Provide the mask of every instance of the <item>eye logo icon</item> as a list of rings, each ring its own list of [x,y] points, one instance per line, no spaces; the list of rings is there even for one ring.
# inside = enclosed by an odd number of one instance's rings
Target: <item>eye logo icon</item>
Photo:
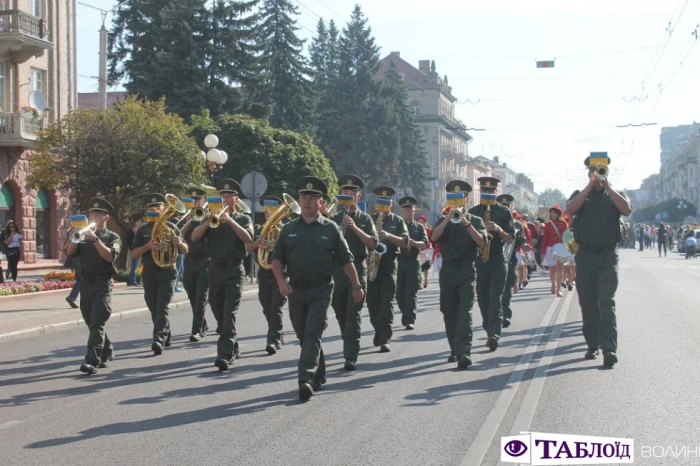
[[[519,457],[526,453],[529,447],[523,442],[519,440],[512,440],[505,445],[504,448],[505,453],[513,457]]]

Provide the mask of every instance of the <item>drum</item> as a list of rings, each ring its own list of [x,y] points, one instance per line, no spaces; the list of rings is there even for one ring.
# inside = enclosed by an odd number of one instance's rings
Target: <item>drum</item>
[[[567,249],[563,243],[558,243],[553,246],[552,251],[552,257],[556,262],[560,263],[564,263],[574,256]]]

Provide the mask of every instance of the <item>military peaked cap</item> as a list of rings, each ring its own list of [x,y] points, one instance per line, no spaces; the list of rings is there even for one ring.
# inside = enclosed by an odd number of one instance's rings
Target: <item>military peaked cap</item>
[[[314,194],[322,196],[327,196],[328,190],[326,183],[322,180],[314,176],[305,176],[298,181],[296,185],[297,192],[300,194]]]
[[[206,196],[207,192],[203,189],[195,186],[191,186],[193,187],[188,188],[187,193],[188,196],[196,200],[201,199]]]
[[[606,165],[610,165],[611,161],[610,157],[608,156],[607,152],[601,152],[597,153],[592,151],[589,156],[585,158],[584,163],[585,166],[590,168],[602,163]],[[591,159],[593,159],[595,163],[591,163]]]
[[[89,205],[88,211],[91,212],[95,211],[97,212],[101,212],[109,214],[113,211],[113,207],[107,200],[100,198],[93,198],[89,200],[88,207]]]
[[[159,193],[150,193],[145,195],[144,196],[144,200],[146,207],[159,206],[164,205],[166,201],[165,196]]]
[[[414,207],[417,205],[417,201],[414,197],[410,196],[405,196],[399,200],[399,203],[400,207]]]
[[[449,182],[448,182],[445,189],[447,193],[456,192],[462,192],[467,194],[473,191],[472,186],[468,182],[460,180],[454,180]]]
[[[481,177],[476,180],[480,183],[480,187],[483,191],[483,189],[496,189],[500,181],[499,179],[492,177],[487,177]]]
[[[242,188],[238,182],[232,179],[226,178],[216,181],[215,187],[219,193],[229,193],[233,194],[238,195],[242,192]]]
[[[280,198],[275,196],[267,195],[268,196],[263,196],[259,201],[260,206],[264,207],[265,203],[265,201],[276,201],[278,206],[282,204],[283,202]]]
[[[374,189],[373,192],[375,196],[380,197],[389,198],[393,198],[394,195],[395,197],[396,192],[394,188],[387,186],[381,186]]]
[[[340,177],[339,181],[340,189],[347,189],[360,190],[364,187],[364,183],[362,179],[358,176],[352,174],[348,174]]]
[[[514,201],[514,197],[512,195],[508,194],[500,194],[496,199],[497,202],[501,204],[509,205],[510,204]]]

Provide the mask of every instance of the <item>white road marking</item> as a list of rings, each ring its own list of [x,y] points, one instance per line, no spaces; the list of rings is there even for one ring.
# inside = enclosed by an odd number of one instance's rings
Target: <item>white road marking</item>
[[[14,421],[9,421],[0,425],[0,430],[2,430],[13,426],[21,423],[23,421],[17,420],[12,420]]]
[[[551,303],[538,327],[512,373],[495,404],[474,439],[462,461],[460,466],[477,466],[481,465],[486,454],[516,392],[525,373],[528,369],[531,361],[535,354],[545,331],[555,311],[565,300],[553,298]],[[573,291],[567,294],[573,295]]]
[[[573,297],[573,293],[568,293],[565,299],[563,309],[561,310],[545,347],[543,355],[538,364],[532,380],[525,395],[520,409],[515,419],[510,435],[518,435],[522,432],[529,430],[533,418],[547,377],[547,371],[550,365],[559,342],[559,337],[564,323]]]

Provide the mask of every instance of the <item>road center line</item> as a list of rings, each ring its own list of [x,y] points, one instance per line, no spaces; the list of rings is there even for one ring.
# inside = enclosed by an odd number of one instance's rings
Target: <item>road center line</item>
[[[538,364],[532,380],[530,383],[518,413],[515,419],[510,435],[519,435],[521,432],[529,430],[533,418],[540,398],[547,375],[547,371],[550,365],[559,342],[559,338],[563,326],[567,316],[569,307],[573,298],[574,293],[572,292],[567,294],[563,307],[560,311],[547,343],[546,343],[543,355]]]
[[[462,461],[460,466],[477,466],[481,465],[494,437],[498,430],[502,421],[526,371],[539,346],[543,335],[558,305],[564,301],[555,297],[552,301],[543,318],[522,355],[515,368],[486,419],[479,430]]]
[[[13,426],[21,423],[23,421],[17,420],[12,420],[14,421],[9,421],[0,425],[0,430],[2,430]]]

